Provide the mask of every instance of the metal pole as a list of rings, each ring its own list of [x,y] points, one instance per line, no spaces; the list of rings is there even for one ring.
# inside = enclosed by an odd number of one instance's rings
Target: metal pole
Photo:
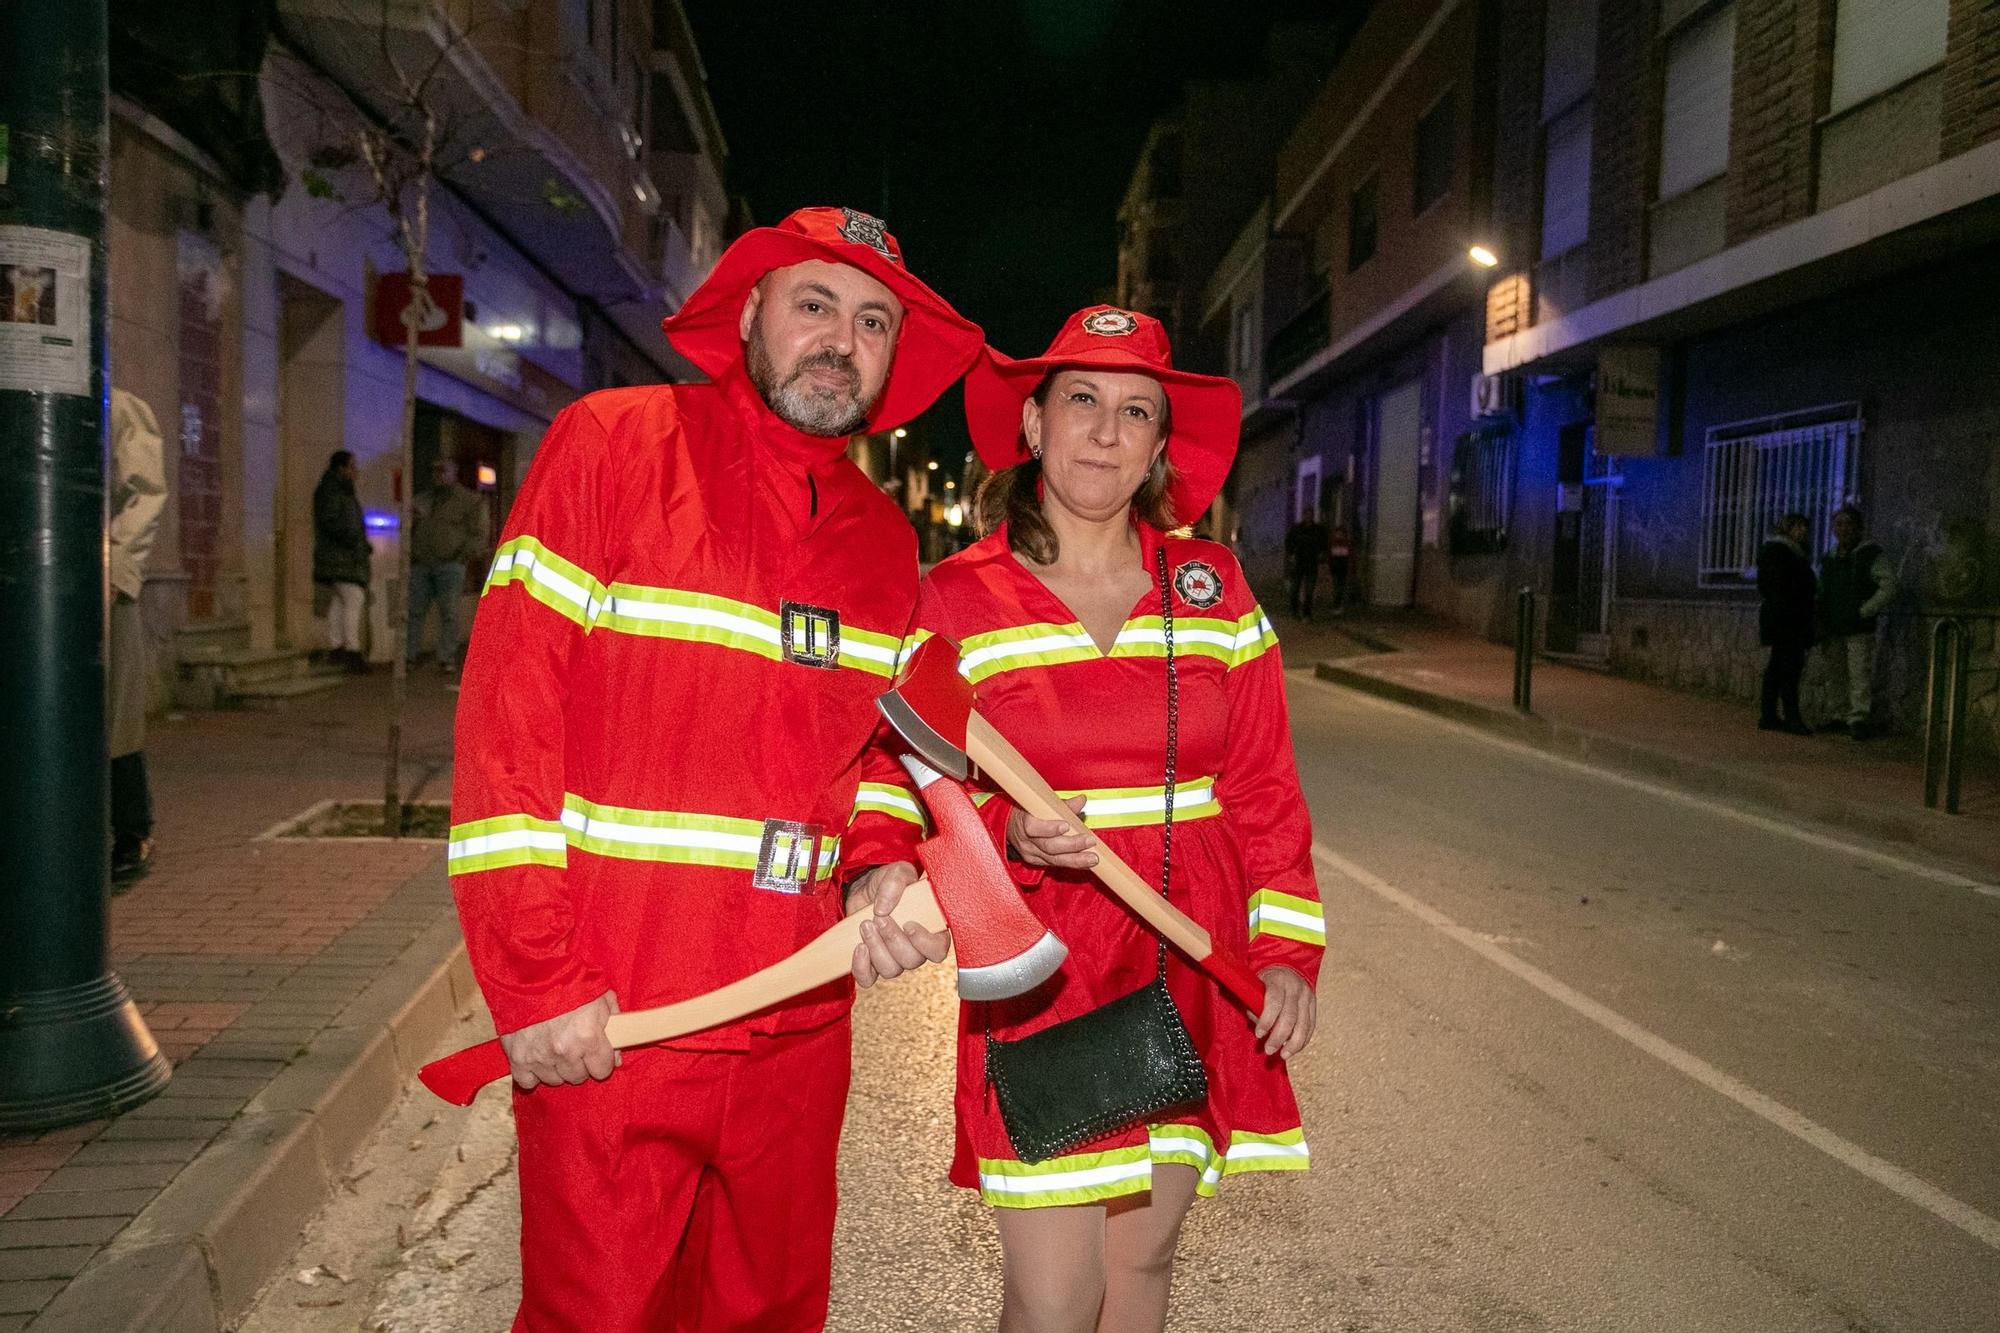
[[[1923,754],[1924,802],[1926,808],[1935,809],[1938,803],[1940,762],[1944,752],[1939,739],[1943,715],[1948,707],[1949,693],[1945,676],[1955,622],[1943,617],[1933,627],[1927,682]]]
[[[1960,814],[1960,805],[1965,738],[1966,734],[1971,648],[1971,635],[1963,622],[1958,622],[1951,664],[1949,708],[1945,758],[1945,809],[1948,814]]]
[[[7,778],[7,806],[21,814],[0,846],[0,1131],[36,1130],[120,1112],[158,1092],[171,1073],[122,982],[107,968],[108,776],[104,655],[106,634],[105,331],[106,11],[103,0],[19,0],[0,7],[0,118],[8,144],[0,164],[0,334],[0,588],[0,765]]]
[[[1535,621],[1535,595],[1532,588],[1523,586],[1517,595],[1517,616],[1515,646],[1513,704],[1516,709],[1524,713],[1531,712],[1533,641]]]

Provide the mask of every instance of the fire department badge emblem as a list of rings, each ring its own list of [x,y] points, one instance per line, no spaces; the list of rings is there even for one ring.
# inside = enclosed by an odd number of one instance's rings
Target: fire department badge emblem
[[[842,237],[852,243],[867,245],[889,260],[900,263],[900,258],[891,250],[886,237],[886,224],[880,219],[855,210],[843,208],[844,220],[839,230]]]
[[[1218,603],[1223,595],[1222,581],[1217,571],[1209,564],[1195,559],[1180,564],[1174,575],[1174,586],[1179,596],[1196,609],[1207,609]]]
[[[1098,336],[1111,337],[1127,336],[1137,331],[1139,322],[1130,312],[1114,309],[1107,309],[1090,313],[1083,318],[1082,325],[1085,332]]]

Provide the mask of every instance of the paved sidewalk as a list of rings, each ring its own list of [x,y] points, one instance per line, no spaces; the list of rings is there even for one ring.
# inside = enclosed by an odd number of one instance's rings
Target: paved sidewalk
[[[119,1117],[31,1136],[0,1137],[0,1333],[22,1328],[217,1327],[254,1293],[258,1264],[276,1242],[281,1257],[337,1179],[349,1138],[357,1143],[391,1102],[404,1070],[471,995],[437,842],[260,840],[259,835],[324,799],[379,796],[389,679],[378,674],[266,710],[177,715],[153,724],[147,749],[157,815],[155,871],[111,904],[112,965],[130,987],[176,1075],[161,1096]],[[451,715],[456,698],[433,673],[414,676],[405,724],[405,786],[424,799],[448,797]],[[356,1073],[396,1076],[386,1087],[360,1088]]]
[[[1438,713],[1566,755],[1619,768],[1703,793],[1739,798],[1878,838],[1908,842],[1983,879],[2000,872],[2000,774],[1973,760],[1966,764],[1961,815],[1951,816],[1922,806],[1921,738],[1889,736],[1857,744],[1838,733],[1801,737],[1757,730],[1755,707],[1540,660],[1534,665],[1531,718],[1512,709],[1513,651],[1419,614],[1363,615],[1307,626],[1285,619],[1276,623],[1290,666],[1314,663],[1321,678]]]

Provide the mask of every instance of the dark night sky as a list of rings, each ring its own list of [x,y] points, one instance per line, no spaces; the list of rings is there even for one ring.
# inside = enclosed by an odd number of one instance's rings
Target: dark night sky
[[[787,0],[685,0],[729,150],[730,189],[748,197],[757,222],[772,223],[797,206],[838,203],[881,214],[903,245],[914,271],[985,328],[992,343],[1015,356],[1040,353],[1064,315],[1094,299],[1115,280],[1116,210],[1147,128],[1186,78],[1253,76],[1273,17],[1325,17],[1345,4],[1278,0],[1178,3],[1150,0],[867,0],[808,4]]]

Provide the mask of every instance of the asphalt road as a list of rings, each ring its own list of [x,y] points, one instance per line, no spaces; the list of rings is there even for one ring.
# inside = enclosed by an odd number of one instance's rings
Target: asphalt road
[[[1569,1330],[1716,1333],[1858,1330],[1993,1333],[2000,1311],[2000,890],[1835,832],[1805,829],[1545,757],[1296,675],[1291,693],[1302,774],[1315,817],[1331,944],[1321,979],[1322,1037],[1293,1067],[1315,1156],[1309,1175],[1239,1179],[1196,1209],[1182,1243],[1173,1327],[1185,1330]],[[499,1329],[512,1311],[514,1186],[505,1098],[491,1092],[468,1114],[427,1105],[417,1093],[356,1165],[355,1186],[315,1227],[244,1333]],[[858,1014],[856,1083],[848,1114],[832,1329],[990,1329],[997,1310],[997,1256],[985,1211],[942,1182],[949,1141],[950,978],[939,970],[865,996]]]

